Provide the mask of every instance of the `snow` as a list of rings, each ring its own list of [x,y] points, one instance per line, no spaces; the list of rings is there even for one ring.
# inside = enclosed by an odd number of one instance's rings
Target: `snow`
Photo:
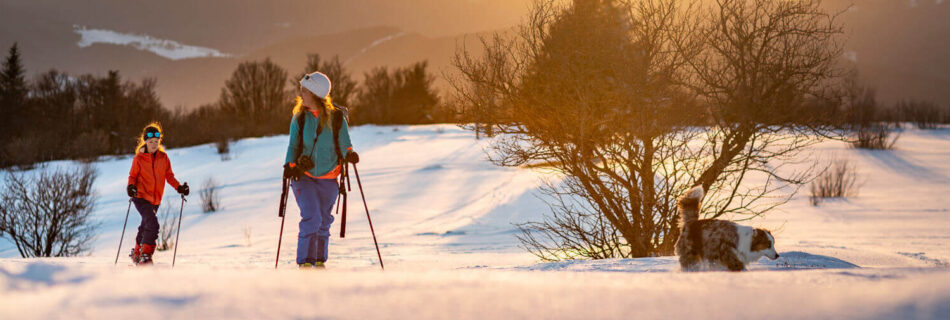
[[[350,198],[346,239],[338,239],[339,219],[333,225],[328,270],[297,270],[293,263],[299,212],[290,198],[279,269],[273,269],[280,220],[276,215],[282,162],[288,136],[245,139],[231,145],[231,160],[223,161],[211,145],[168,150],[178,179],[192,184],[193,194],[186,203],[176,266],[171,268],[171,251],[158,252],[153,268],[129,268],[126,255],[140,218],[132,212],[119,266],[112,266],[126,208],[125,185],[131,157],[115,157],[94,163],[100,174],[95,186],[99,195],[95,216],[102,225],[89,257],[21,259],[9,241],[0,241],[0,318],[47,319],[68,318],[316,318],[509,319],[542,318],[575,319],[657,318],[801,319],[947,319],[950,315],[950,177],[950,128],[928,131],[906,129],[893,151],[861,151],[835,141],[822,142],[813,149],[819,157],[848,157],[857,168],[862,182],[859,196],[810,205],[804,191],[774,213],[742,223],[772,229],[781,258],[774,261],[764,259],[750,265],[747,272],[680,272],[675,257],[541,262],[518,246],[515,223],[539,219],[548,209],[536,191],[545,171],[496,167],[485,161],[486,140],[450,125],[384,127],[363,125],[350,130],[356,150],[361,153],[360,173],[386,269],[381,272],[356,184]],[[223,211],[201,214],[197,193],[208,176],[219,182]],[[167,188],[163,206],[179,210],[177,196]],[[48,166],[75,166],[72,162],[58,161]],[[244,229],[251,229],[250,246]]]
[[[98,43],[109,44],[124,46],[129,46],[139,50],[151,52],[155,54],[171,60],[178,60],[195,58],[214,57],[218,58],[231,57],[232,55],[227,53],[223,53],[214,49],[196,46],[186,45],[171,40],[154,38],[147,35],[120,33],[115,31],[104,29],[90,29],[85,26],[73,25],[74,31],[82,37],[77,44],[80,48],[85,48]]]

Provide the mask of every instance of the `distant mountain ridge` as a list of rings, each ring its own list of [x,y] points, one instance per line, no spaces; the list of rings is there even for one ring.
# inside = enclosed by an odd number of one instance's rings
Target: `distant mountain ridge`
[[[0,47],[4,52],[16,41],[19,45],[29,77],[53,68],[73,74],[86,73],[103,74],[109,70],[119,70],[126,79],[157,78],[159,94],[167,107],[183,106],[189,108],[214,101],[225,80],[241,61],[262,59],[270,55],[292,74],[300,73],[308,53],[319,53],[324,56],[340,55],[344,60],[383,37],[399,33],[421,37],[441,37],[516,25],[526,9],[528,0],[475,0],[453,1],[417,0],[359,0],[347,1],[315,0],[236,1],[226,0],[172,0],[159,2],[115,0],[62,1],[52,0],[0,0]],[[121,34],[144,35],[185,45],[234,54],[232,58],[197,58],[174,61],[131,47],[98,42],[80,49],[81,36],[74,30],[77,25]],[[401,57],[394,60],[415,62],[427,58],[422,54],[412,58]],[[365,69],[358,67],[352,70],[358,77]],[[357,60],[349,61],[356,66],[368,65]],[[387,65],[384,60],[373,65]]]

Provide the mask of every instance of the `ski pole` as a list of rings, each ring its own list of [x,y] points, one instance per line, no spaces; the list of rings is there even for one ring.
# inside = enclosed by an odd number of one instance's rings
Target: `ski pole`
[[[349,176],[349,162],[344,161],[342,164],[342,175],[340,178],[340,187],[339,194],[342,198],[343,213],[341,223],[340,238],[344,238],[345,234],[347,214],[347,197],[348,199],[347,192],[352,191]],[[337,209],[339,209],[340,200],[338,197],[338,205]],[[346,187],[344,189],[344,179],[346,183]],[[339,210],[337,212],[339,215]]]
[[[377,253],[380,263],[381,269],[385,270],[384,267],[377,241],[373,227],[365,197],[358,172],[356,164],[353,164],[353,169],[356,176],[357,181],[361,196],[367,216],[368,221],[371,231]]]
[[[342,174],[340,178],[339,185],[339,191],[338,195],[342,197],[342,199],[337,199],[342,201],[342,212],[340,228],[340,238],[345,238],[346,223],[347,217],[347,191],[345,187],[345,178],[347,174],[348,163],[344,162],[343,161],[341,170]],[[338,210],[341,202],[338,202]]]
[[[114,265],[117,265],[118,258],[121,251],[122,243],[124,236],[124,232],[126,228],[128,218],[132,202],[132,198],[130,196],[126,217],[125,215],[125,220],[120,238],[119,249],[117,249],[117,253]]]
[[[187,201],[182,193],[181,198],[181,206],[180,213],[178,221],[178,225],[176,233],[175,247],[173,255],[173,260],[172,267],[174,267],[176,258],[177,256],[177,249],[179,241],[181,223],[184,203]],[[187,185],[187,183],[184,184]]]
[[[287,178],[283,178],[282,183],[282,193],[279,205],[279,217],[281,217],[281,226],[278,240],[277,253],[275,260],[275,270],[278,266],[282,239],[282,234],[284,226],[285,216],[285,209],[286,205],[287,197],[288,186],[289,182]]]

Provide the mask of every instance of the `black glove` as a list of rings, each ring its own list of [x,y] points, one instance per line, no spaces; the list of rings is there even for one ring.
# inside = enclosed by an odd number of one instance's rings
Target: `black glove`
[[[181,184],[177,189],[177,192],[185,196],[188,196],[190,193],[190,189],[186,182],[185,184]]]
[[[349,151],[346,157],[346,161],[350,162],[351,163],[356,164],[359,162],[359,158],[358,154],[354,151]]]
[[[302,174],[297,166],[291,167],[289,163],[288,163],[284,165],[283,177],[287,179],[297,179]]]
[[[128,196],[133,198],[137,196],[137,187],[134,185],[131,184],[127,186],[127,190]]]

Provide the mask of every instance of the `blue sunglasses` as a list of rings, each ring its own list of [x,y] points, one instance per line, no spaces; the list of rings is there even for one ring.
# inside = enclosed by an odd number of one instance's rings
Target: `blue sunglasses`
[[[161,133],[159,132],[148,132],[147,134],[146,132],[146,137],[149,138],[161,138]]]

